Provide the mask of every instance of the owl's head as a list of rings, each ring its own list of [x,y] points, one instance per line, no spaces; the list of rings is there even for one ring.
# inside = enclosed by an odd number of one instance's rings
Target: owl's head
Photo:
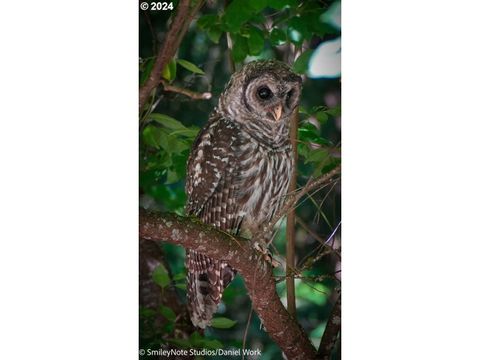
[[[256,61],[248,63],[240,70],[233,75],[220,99],[220,107],[232,120],[245,123],[253,121],[268,124],[274,126],[278,124],[287,122],[299,103],[302,82],[301,77],[292,72],[288,66],[280,61],[272,60],[266,61]]]

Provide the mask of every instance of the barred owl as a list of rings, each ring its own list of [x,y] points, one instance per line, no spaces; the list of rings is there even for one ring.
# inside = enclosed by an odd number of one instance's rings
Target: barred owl
[[[294,111],[298,105],[301,88],[301,78],[290,70],[284,63],[270,60],[251,62],[232,75],[208,121],[195,140],[188,162],[186,189],[188,199],[186,209],[187,214],[196,216],[206,223],[236,235],[249,236],[272,218],[280,208],[288,188],[293,166],[292,147],[289,136],[290,122]],[[204,328],[208,325],[221,299],[223,291],[235,276],[235,270],[225,262],[212,259],[196,251],[186,250],[188,308],[192,322],[197,327]]]

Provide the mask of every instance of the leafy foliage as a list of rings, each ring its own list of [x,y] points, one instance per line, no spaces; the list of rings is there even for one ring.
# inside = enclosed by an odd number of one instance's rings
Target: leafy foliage
[[[225,317],[214,317],[211,322],[211,326],[214,328],[227,329],[233,327],[237,322],[232,320]]]
[[[180,59],[179,58],[176,62],[183,67],[191,72],[203,75],[205,74],[201,69],[194,64],[186,60]]]
[[[168,272],[163,264],[159,264],[154,270],[152,274],[152,277],[155,283],[161,287],[162,289],[169,285],[170,283],[170,278]]]

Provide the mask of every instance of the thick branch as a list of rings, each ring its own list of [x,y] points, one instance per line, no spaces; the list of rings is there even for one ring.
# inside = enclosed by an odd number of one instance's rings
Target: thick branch
[[[235,237],[204,224],[197,220],[170,214],[154,213],[140,210],[140,224],[139,229],[141,238],[154,241],[165,241],[183,246],[187,248],[201,252],[213,258],[226,261],[242,274],[254,308],[268,333],[289,359],[315,359],[316,353],[308,337],[298,323],[287,311],[282,304],[277,294],[271,268],[251,246],[241,238]]]
[[[319,359],[324,360],[329,360],[331,356],[331,353],[337,340],[338,335],[340,331],[341,325],[341,299],[339,296],[333,308],[328,321],[323,335],[321,341],[318,352]]]

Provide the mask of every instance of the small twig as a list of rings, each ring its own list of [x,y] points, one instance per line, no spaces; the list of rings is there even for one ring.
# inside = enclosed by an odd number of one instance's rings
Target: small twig
[[[340,222],[326,241],[324,242],[303,258],[300,264],[302,264],[300,271],[304,271],[307,266],[310,266],[318,261],[323,257],[331,253],[333,253],[337,256],[338,260],[341,260],[341,252],[333,247],[333,242],[329,245],[330,240],[333,238],[341,223]],[[316,255],[309,256],[318,250],[320,252]],[[326,246],[328,246],[328,251],[321,251]]]
[[[300,273],[296,269],[297,273],[293,276],[297,279],[308,281],[315,283],[319,283],[328,279],[330,279],[340,283],[342,281],[335,276],[335,275],[341,272],[341,270],[337,270],[330,274],[326,274],[315,276],[310,276],[304,275]],[[286,276],[284,275],[277,275],[273,277],[275,278],[277,283],[285,280]]]
[[[335,186],[339,180],[335,180],[328,183],[329,184],[324,184],[315,189],[311,193],[307,192],[306,195],[305,193],[306,197],[304,200],[300,201],[300,199],[294,204],[295,208],[299,208],[302,204],[308,200],[310,200],[313,202],[317,209],[319,209],[319,205],[317,205],[313,198],[314,195],[328,186]],[[298,189],[299,192],[302,189]],[[331,226],[327,222],[327,225]],[[289,194],[292,196],[293,196],[293,194]],[[287,199],[288,197],[289,195],[287,195]],[[317,212],[316,217],[318,214]]]
[[[178,93],[186,96],[196,100],[206,100],[211,99],[212,95],[210,92],[206,92],[202,93],[197,92],[184,88],[169,84],[166,81],[162,80],[161,82],[163,86],[164,91]]]
[[[261,239],[263,238],[272,231],[275,225],[285,214],[289,212],[292,207],[306,194],[311,191],[331,181],[333,177],[339,174],[342,166],[338,165],[329,172],[313,180],[308,181],[308,182],[305,186],[295,193],[288,196],[285,203],[280,211],[278,211],[276,216],[258,232],[253,235],[252,239]]]
[[[233,42],[231,36],[231,35],[228,31],[226,34],[227,44],[228,60],[232,75],[236,70],[235,66],[235,62],[233,58],[232,47],[233,49]]]
[[[244,359],[245,353],[244,351],[246,347],[246,343],[248,331],[250,326],[252,314],[253,312],[253,307],[251,306],[247,322],[246,327],[244,333],[242,347],[242,360]]]
[[[233,43],[230,32],[226,32],[227,48],[227,55],[230,68],[232,75],[235,71],[235,63],[233,57],[232,49],[233,47]],[[230,3],[230,1],[229,0],[225,0],[224,3],[224,9],[225,11]]]
[[[311,230],[305,222],[299,217],[297,217],[296,221],[306,230],[309,235],[313,237],[316,241],[323,245],[325,244],[325,240],[323,239]]]

